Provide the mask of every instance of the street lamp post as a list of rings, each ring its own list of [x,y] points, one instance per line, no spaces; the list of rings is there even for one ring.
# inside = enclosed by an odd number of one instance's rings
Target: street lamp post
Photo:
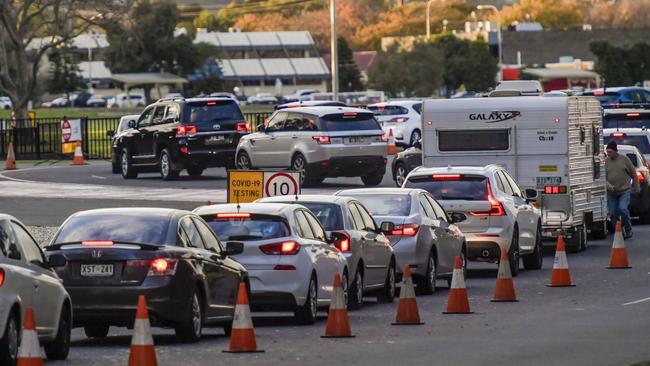
[[[426,7],[426,35],[428,40],[431,36],[430,21],[430,8],[431,4],[435,1],[440,1],[444,2],[446,0],[428,0]]]
[[[499,66],[498,79],[502,81],[502,73],[501,69],[503,65],[502,48],[502,39],[500,19],[500,13],[497,7],[493,5],[478,5],[477,8],[479,10],[492,10],[496,13],[497,19],[497,25],[498,59]]]
[[[338,73],[338,57],[337,42],[336,19],[336,0],[330,0],[331,33],[331,65],[332,87],[332,101],[338,101],[339,88]]]

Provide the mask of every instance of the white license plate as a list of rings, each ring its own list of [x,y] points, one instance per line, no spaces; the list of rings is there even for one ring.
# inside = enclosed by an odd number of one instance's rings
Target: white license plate
[[[229,142],[226,138],[225,136],[221,135],[217,136],[213,136],[206,139],[205,142],[206,145],[214,145],[223,144]]]
[[[114,264],[82,264],[81,267],[81,273],[80,271],[81,276],[90,277],[108,277],[113,276],[114,272]]]
[[[551,185],[560,185],[563,178],[559,177],[536,177],[536,183],[538,186]]]
[[[366,137],[349,137],[347,142],[350,144],[365,144],[369,142],[369,139]]]

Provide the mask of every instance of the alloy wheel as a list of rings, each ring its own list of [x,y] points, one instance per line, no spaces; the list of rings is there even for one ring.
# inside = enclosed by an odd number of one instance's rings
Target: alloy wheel
[[[251,166],[250,161],[247,155],[245,154],[241,154],[238,156],[237,163],[237,168],[242,169],[250,169]]]
[[[202,319],[201,308],[198,297],[195,293],[193,296],[192,303],[192,318],[193,328],[196,336],[200,338],[202,323]]]
[[[406,169],[404,165],[400,163],[400,164],[397,165],[396,170],[396,182],[397,186],[401,187],[403,184],[405,180],[406,176]]]
[[[316,318],[317,314],[317,293],[316,284],[314,278],[312,277],[310,281],[309,290],[309,294],[310,298],[308,299],[310,308],[310,311],[313,316],[314,320]]]
[[[128,159],[128,155],[125,150],[121,155],[121,166],[122,172],[125,176],[128,172],[129,164]]]
[[[10,320],[8,323],[7,335],[8,339],[8,349],[11,356],[12,354],[13,359],[17,358],[19,344],[19,340],[18,329],[16,321],[14,318],[10,318]]]
[[[164,177],[167,177],[169,174],[170,167],[169,166],[169,158],[167,154],[165,153],[164,152],[161,156],[160,166],[161,172]]]
[[[428,280],[431,285],[432,288],[435,289],[436,281],[436,272],[435,261],[432,255],[430,255],[429,258],[428,268],[430,268],[430,270],[428,274]]]
[[[292,166],[292,170],[299,172],[300,176],[301,183],[304,183],[306,172],[306,167],[305,169],[306,164],[303,157],[299,155],[294,158]]]

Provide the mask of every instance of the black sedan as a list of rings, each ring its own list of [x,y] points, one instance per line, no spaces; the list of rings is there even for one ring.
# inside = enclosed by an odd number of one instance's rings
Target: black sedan
[[[239,282],[243,281],[248,285],[247,273],[243,266],[228,256],[243,252],[243,242],[228,242],[225,249],[210,227],[198,216],[186,211],[156,208],[117,208],[85,211],[73,214],[63,224],[46,250],[47,256],[64,256],[66,265],[56,269],[72,299],[74,327],[83,327],[88,337],[106,337],[110,326],[132,327],[139,295],[145,295],[152,325],[175,328],[177,336],[184,342],[199,341],[204,325],[223,326],[226,334],[230,333]]]
[[[408,173],[417,167],[422,165],[422,159],[421,142],[419,141],[414,144],[414,146],[398,153],[394,158],[391,165],[393,179],[398,187],[401,187]]]

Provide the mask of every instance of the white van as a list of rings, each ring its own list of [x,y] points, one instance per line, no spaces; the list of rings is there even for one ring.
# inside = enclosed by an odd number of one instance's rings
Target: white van
[[[603,238],[606,234],[606,222],[607,214],[604,160],[602,153],[602,114],[600,104],[597,99],[589,97],[554,96],[493,96],[481,98],[438,100],[426,100],[423,107],[423,166],[433,167],[499,164],[506,168],[522,188],[534,188],[540,192],[543,236],[547,238],[556,238],[559,228],[563,231],[569,248],[578,251],[585,248],[588,232],[594,238]],[[507,95],[517,95],[515,91],[508,91]]]

